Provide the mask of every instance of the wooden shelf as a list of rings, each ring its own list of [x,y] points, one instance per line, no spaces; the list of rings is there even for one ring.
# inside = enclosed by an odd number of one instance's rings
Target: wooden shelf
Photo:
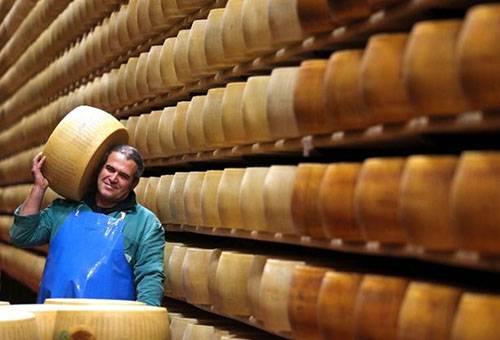
[[[291,155],[302,157],[308,157],[315,151],[334,149],[357,148],[378,149],[383,148],[388,149],[400,148],[406,146],[419,146],[432,147],[434,142],[428,137],[439,135],[456,135],[482,133],[500,132],[500,113],[496,112],[488,113],[477,111],[464,113],[454,116],[438,118],[430,117],[419,117],[398,125],[381,125],[373,126],[364,130],[350,131],[338,131],[327,134],[317,135],[309,135],[298,138],[280,140],[272,142],[250,144],[174,156],[166,158],[146,159],[145,163],[147,167],[157,167],[178,166],[186,163],[230,160],[246,156]]]
[[[172,299],[183,302],[207,312],[214,314],[234,320],[264,331],[271,334],[281,337],[281,338],[292,339],[291,333],[287,332],[278,332],[272,331],[266,328],[260,321],[256,320],[253,316],[247,317],[241,317],[229,315],[219,312],[212,306],[208,305],[204,305],[192,304],[188,302],[181,298],[168,295],[165,295],[170,299]]]
[[[383,245],[378,242],[349,242],[339,239],[314,239],[308,236],[292,235],[287,235],[280,233],[269,233],[231,228],[216,228],[199,226],[183,225],[164,225],[165,231],[194,233],[205,235],[248,239],[269,242],[287,244],[351,253],[375,256],[387,256],[403,258],[413,258],[426,261],[473,269],[487,270],[500,272],[500,257],[481,257],[478,253],[464,250],[437,253],[433,252],[426,252],[422,248],[411,245]]]

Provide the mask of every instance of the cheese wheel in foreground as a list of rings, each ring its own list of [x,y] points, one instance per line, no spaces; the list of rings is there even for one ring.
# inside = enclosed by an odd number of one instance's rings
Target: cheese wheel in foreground
[[[44,304],[59,305],[93,305],[97,304],[102,305],[102,304],[111,305],[145,305],[144,303],[139,301],[125,300],[100,299],[77,298],[49,298],[45,300]]]
[[[169,331],[168,314],[166,308],[147,306],[103,305],[89,305],[87,306],[77,306],[59,311],[57,317],[54,334],[54,338],[85,339],[105,339],[109,340],[126,339],[169,340]]]
[[[66,308],[66,305],[46,304],[17,304],[13,305],[0,306],[0,313],[3,312],[15,314],[20,312],[25,313],[32,313],[35,317],[36,325],[38,328],[39,339],[44,340],[49,340],[53,339],[54,328],[58,311],[62,309]],[[0,337],[3,339],[5,337]]]
[[[2,310],[0,313],[0,338],[3,339],[30,340],[39,338],[34,314],[28,312],[18,311],[14,312],[12,311]]]

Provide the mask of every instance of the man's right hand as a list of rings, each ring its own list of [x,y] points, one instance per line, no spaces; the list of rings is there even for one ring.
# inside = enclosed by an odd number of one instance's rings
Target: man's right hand
[[[49,184],[47,179],[44,176],[41,170],[46,159],[46,157],[40,152],[35,156],[33,160],[33,164],[31,170],[32,176],[34,180],[34,186],[40,189],[45,190],[46,190]]]

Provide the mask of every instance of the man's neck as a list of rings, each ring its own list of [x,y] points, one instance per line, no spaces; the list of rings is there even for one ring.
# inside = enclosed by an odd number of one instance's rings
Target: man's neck
[[[109,208],[112,208],[118,204],[118,202],[110,201],[105,199],[100,195],[97,193],[95,197],[95,202],[97,207],[107,209]]]

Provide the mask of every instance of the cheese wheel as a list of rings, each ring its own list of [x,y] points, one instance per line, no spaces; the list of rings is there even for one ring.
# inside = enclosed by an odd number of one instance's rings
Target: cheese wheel
[[[94,306],[75,306],[74,310],[65,309],[58,312],[54,333],[54,338],[59,338],[65,336],[72,338],[121,339],[125,338],[142,339],[169,339],[168,316],[167,310],[161,307],[143,306],[128,306],[96,305]]]
[[[327,60],[308,60],[301,63],[297,77],[296,84],[293,95],[294,99],[293,106],[298,128],[301,134],[311,134],[332,132],[335,128],[333,124],[333,117],[330,112],[326,112],[323,85],[327,63]]]
[[[417,23],[411,31],[405,51],[403,69],[403,80],[407,87],[412,102],[416,105],[419,112],[425,115],[445,115],[463,113],[468,107],[460,80],[456,59],[456,41],[462,24],[461,20],[442,20],[438,21],[426,21]]]
[[[221,107],[221,117],[224,137],[228,145],[244,144],[249,142],[245,128],[244,123],[242,105],[242,99],[244,90],[246,86],[246,82],[227,83],[223,97]]]
[[[240,228],[242,224],[241,212],[239,202],[239,196],[242,178],[245,172],[245,168],[226,168],[223,172],[217,191],[217,207],[222,227],[229,228]]]
[[[207,96],[195,96],[192,97],[186,112],[186,121],[187,137],[189,148],[192,152],[201,151],[206,148],[206,139],[204,130],[203,119],[203,109]]]
[[[288,305],[291,283],[295,267],[304,262],[296,261],[292,261],[273,259],[268,259],[264,267],[260,284],[259,299],[259,306],[260,312],[257,314],[260,316],[265,327],[274,331],[280,331],[291,332],[291,327],[288,312]]]
[[[168,262],[166,276],[166,280],[171,291],[172,296],[178,298],[184,298],[184,291],[183,289],[184,285],[183,281],[182,268],[187,248],[183,245],[174,245],[171,252]]]
[[[161,93],[163,89],[163,85],[161,76],[160,65],[161,61],[160,59],[162,46],[152,46],[149,51],[146,66],[146,78],[148,85],[150,93],[155,94]]]
[[[412,156],[407,159],[402,176],[399,206],[401,224],[405,228],[409,242],[430,251],[452,251],[458,249],[458,233],[451,221],[450,202],[451,185],[458,161],[456,156]]]
[[[214,72],[232,65],[230,61],[225,60],[223,45],[223,27],[222,25],[223,21],[224,9],[214,9],[209,12],[205,34],[205,39],[204,46],[208,67],[210,71]]]
[[[176,148],[173,135],[174,127],[174,118],[176,107],[167,107],[163,110],[158,124],[159,128],[158,135],[159,133],[159,140],[161,152],[160,155],[163,157],[167,157],[176,154]]]
[[[224,10],[222,21],[222,43],[224,54],[224,60],[236,63],[242,62],[250,57],[246,53],[242,22],[242,14],[243,0],[228,0]]]
[[[270,0],[244,0],[242,10],[242,22],[245,47],[248,52],[252,54],[263,54],[273,50],[272,38],[271,33],[269,19],[269,8]]]
[[[158,110],[156,111],[152,111],[149,117],[146,130],[146,137],[148,154],[147,157],[143,156],[145,158],[155,158],[161,156],[161,149],[159,132],[160,128],[159,123],[162,113],[162,111]]]
[[[347,130],[364,128],[369,125],[369,116],[363,106],[363,103],[359,76],[363,50],[342,50],[333,53],[330,57],[326,66],[325,75],[323,82],[323,97],[325,100],[325,109],[328,114],[331,115],[332,125],[336,130]]]
[[[325,235],[318,206],[320,187],[327,168],[327,164],[305,163],[298,164],[292,195],[292,213],[294,224],[300,234],[310,236],[316,238],[324,238]]]
[[[451,340],[470,340],[477,339],[492,340],[498,337],[500,325],[500,299],[498,295],[481,294],[471,293],[464,293],[461,298],[458,306],[458,310],[453,321],[453,327],[451,335]]]
[[[460,299],[461,291],[456,288],[419,282],[411,282],[408,287],[399,315],[398,339],[410,340],[427,338],[438,339],[448,339],[450,336],[452,325],[456,310]]]
[[[215,304],[216,309],[229,315],[246,316],[251,315],[251,307],[247,292],[247,284],[254,255],[250,254],[245,254],[233,252],[222,252],[218,261],[215,278],[215,287],[217,296],[221,298],[220,302]]]
[[[205,174],[205,172],[189,172],[186,179],[182,196],[183,195],[186,220],[187,224],[196,226],[197,225],[203,225],[202,217],[201,204],[201,188]]]
[[[451,211],[453,223],[458,232],[460,248],[469,250],[478,251],[485,254],[496,255],[500,253],[500,233],[497,222],[500,217],[499,200],[500,193],[498,189],[500,173],[500,152],[465,152],[460,157],[452,184],[451,193]]]
[[[204,226],[213,227],[221,227],[221,222],[218,209],[217,198],[217,194],[219,185],[223,172],[219,170],[211,170],[207,171],[203,180],[201,191],[201,199],[202,219]]]
[[[69,112],[53,131],[46,144],[43,151],[46,159],[43,169],[44,176],[47,178],[52,189],[62,196],[76,200],[80,200],[91,185],[91,181],[106,151],[116,144],[126,144],[128,140],[127,130],[117,119],[103,111],[92,107],[80,106]]]
[[[348,241],[363,241],[364,239],[362,232],[355,219],[354,208],[354,195],[356,182],[361,166],[359,163],[335,163],[327,166],[322,180],[320,184],[318,205],[324,231],[326,237]]]
[[[361,281],[363,276],[355,273],[346,273],[342,272],[328,271],[324,275],[319,292],[318,299],[318,327],[323,339],[334,338],[350,340],[355,339],[354,328],[354,314],[357,297]]]
[[[402,78],[402,65],[403,57],[408,35],[401,33],[394,33],[390,34],[379,34],[372,36],[369,40],[360,65],[360,83],[364,104],[370,117],[370,121],[377,124],[390,123],[395,123],[405,121],[415,115],[414,111],[414,107],[411,102]]]
[[[172,253],[173,250],[175,246],[179,246],[182,247],[185,245],[181,243],[167,242],[166,241],[164,248],[164,270],[166,274],[166,276],[164,282],[164,292],[166,296],[175,296],[173,295],[172,286],[172,282],[170,276],[167,275],[170,269],[169,264]]]
[[[157,216],[162,224],[172,223],[172,216],[170,210],[169,202],[168,200],[170,192],[170,188],[174,175],[165,175],[161,176],[157,185],[157,189],[155,194],[156,198],[156,208]]]
[[[186,118],[186,113],[190,102],[182,101],[177,103],[174,115],[173,116],[173,139],[175,147],[175,154],[181,154],[189,152],[189,147],[187,131]]]
[[[268,12],[272,41],[275,46],[298,41],[303,38],[303,33],[297,11],[297,0],[275,0],[269,2]]]
[[[193,77],[191,71],[188,56],[188,41],[190,30],[180,30],[177,35],[174,46],[174,56],[173,60],[176,74],[179,80],[183,83],[188,83],[197,79]]]
[[[365,275],[362,281],[358,295],[355,310],[355,337],[360,338],[383,339],[397,339],[398,323],[398,318],[403,299],[408,285],[408,281],[404,279],[396,277],[388,277],[376,275]]]
[[[127,300],[105,299],[76,298],[48,298],[44,300],[44,304],[49,305],[146,305],[142,302],[138,301]],[[38,306],[37,304],[32,306]]]
[[[263,320],[261,313],[259,297],[260,291],[260,286],[264,267],[267,261],[268,257],[263,255],[254,255],[252,261],[249,272],[246,290],[247,290],[247,295],[250,306],[251,311],[251,315],[257,320]]]
[[[358,224],[361,228],[367,240],[378,241],[384,244],[404,244],[407,238],[398,218],[398,206],[401,178],[405,162],[405,158],[373,158],[365,161],[362,166],[356,184],[354,198],[354,204],[356,220]]]
[[[7,339],[20,339],[18,340],[39,339],[39,334],[36,323],[34,314],[29,312],[19,311],[8,311],[2,309],[0,312],[0,334],[2,338]]]
[[[273,232],[279,232],[287,234],[297,234],[297,230],[293,221],[292,208],[293,187],[297,171],[297,167],[293,166],[271,166],[266,176],[264,184],[264,210],[268,231]]]
[[[148,114],[141,114],[139,117],[134,134],[135,138],[135,143],[134,145],[145,158],[149,158],[149,152],[147,144],[147,131],[148,123],[150,115]]]
[[[500,17],[500,4],[485,4],[475,6],[468,10],[463,26],[460,32],[457,44],[457,58],[460,77],[462,86],[473,109],[481,109],[486,110],[499,108],[500,104],[498,95],[500,88],[500,64],[497,57],[500,52],[500,48],[496,42],[498,37],[499,31],[497,24]]]
[[[288,312],[293,338],[298,339],[321,339],[321,335],[319,331],[317,308],[319,291],[326,269],[322,268],[305,265],[298,265],[294,271],[290,287],[288,306]]]
[[[184,200],[183,196],[185,184],[188,174],[187,172],[178,172],[174,174],[170,187],[168,203],[169,205],[170,215],[172,219],[172,223],[177,224],[181,224],[185,223],[186,219]]]
[[[206,35],[207,19],[203,20],[196,20],[192,23],[191,28],[189,31],[188,44],[188,61],[191,74],[194,78],[200,78],[204,76],[212,74],[213,73],[209,71],[207,59],[205,51],[205,39]]]
[[[293,105],[294,103],[294,95],[299,69],[298,67],[288,67],[284,68],[276,68],[272,71],[267,90],[267,112],[271,137],[275,139],[297,137],[299,133]]]
[[[242,223],[241,228],[248,230],[254,230],[263,231],[267,230],[264,203],[264,184],[269,168],[265,167],[250,167],[245,169],[245,172],[241,181],[239,196],[239,205]]]
[[[243,94],[242,101],[242,109],[244,129],[248,137],[248,142],[257,142],[268,141],[272,139],[269,124],[267,113],[267,91],[270,78],[269,76],[256,76],[248,78]]]
[[[222,123],[222,100],[225,92],[225,88],[217,88],[208,90],[202,113],[204,135],[206,139],[207,147],[212,148],[223,146],[225,146],[225,140],[224,131]]]
[[[53,339],[54,332],[54,328],[56,320],[58,310],[65,308],[59,305],[35,304],[15,304],[13,305],[5,305],[0,307],[0,313],[8,312],[14,315],[18,313],[31,313],[35,316],[36,326],[38,330],[38,334],[40,339],[44,340],[48,340]]]
[[[145,187],[144,194],[144,206],[156,214],[158,213],[156,210],[156,203],[157,199],[156,196],[157,188],[160,178],[158,177],[149,177],[149,179]]]
[[[149,57],[149,52],[144,52],[139,55],[137,66],[135,81],[137,90],[139,91],[140,99],[142,99],[153,96],[150,89],[147,77],[147,64]],[[139,6],[142,7],[144,6]]]
[[[193,304],[210,305],[210,297],[208,288],[209,276],[209,268],[211,259],[214,254],[220,253],[220,250],[216,249],[207,249],[187,247],[182,266],[182,277],[184,296],[188,302]]]
[[[182,86],[183,84],[178,77],[174,63],[174,49],[176,38],[169,38],[164,41],[161,49],[160,58],[160,72],[163,84],[163,92],[177,88]]]

